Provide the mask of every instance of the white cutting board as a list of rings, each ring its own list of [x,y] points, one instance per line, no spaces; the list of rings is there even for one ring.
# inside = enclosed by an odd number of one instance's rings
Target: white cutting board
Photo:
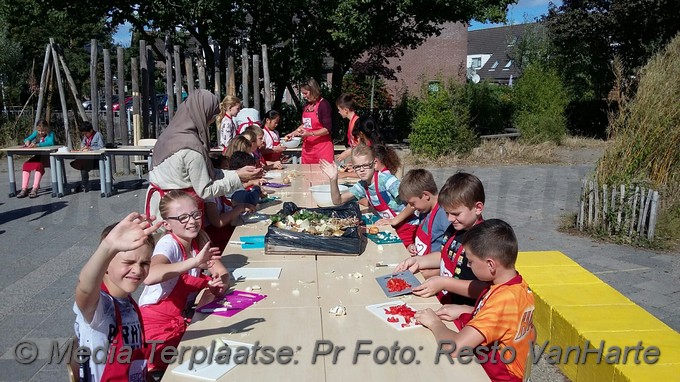
[[[244,280],[248,281],[253,280],[275,280],[279,279],[282,268],[278,267],[273,267],[269,268],[230,268],[229,270],[231,274],[235,280]]]
[[[282,172],[278,171],[269,171],[263,176],[265,179],[269,179],[282,178]]]
[[[389,315],[385,313],[385,309],[388,309],[393,306],[397,306],[404,305],[404,302],[395,301],[383,303],[365,306],[368,310],[379,318],[381,321],[399,331],[422,327],[422,325],[416,325],[414,317],[408,326],[402,327],[405,322],[404,317],[396,315]],[[400,320],[394,323],[386,321],[390,317],[396,317]],[[413,310],[417,310],[412,307],[407,304],[407,306]]]
[[[220,339],[221,342],[231,348],[231,356],[228,362],[218,363],[216,359],[212,363],[194,364],[192,369],[189,369],[189,360],[187,359],[172,370],[173,373],[199,380],[210,381],[215,381],[221,377],[232,369],[238,365],[232,360],[238,346],[242,346],[251,348],[255,345],[223,339]],[[217,342],[216,347],[216,355],[222,352],[217,351],[221,346],[220,342]]]

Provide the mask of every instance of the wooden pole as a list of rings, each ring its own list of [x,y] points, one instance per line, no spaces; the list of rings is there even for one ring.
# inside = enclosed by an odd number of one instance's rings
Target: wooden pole
[[[67,146],[70,150],[73,148],[70,136],[69,130],[68,115],[68,111],[66,103],[66,96],[61,78],[58,59],[56,51],[52,46],[51,48],[55,70],[55,76],[57,80],[58,89],[60,97],[62,111],[63,115],[63,119],[65,134],[67,142]]]
[[[104,70],[105,80],[104,86],[106,108],[105,120],[106,126],[106,142],[111,145],[114,141],[113,121],[112,98],[112,75],[110,57],[110,49],[103,49]]]
[[[242,49],[242,98],[243,108],[249,108],[249,66],[248,51],[247,46],[244,45]]]
[[[183,99],[182,98],[183,87],[180,53],[180,45],[174,45],[173,48],[174,52],[173,52],[175,71],[175,82],[176,104],[178,106],[182,103]]]
[[[235,70],[235,64],[232,50],[230,48],[227,53],[227,63],[228,67],[227,70],[228,72],[227,95],[236,96]]]
[[[167,110],[168,124],[174,115],[174,102],[173,79],[172,56],[172,47],[170,38],[169,34],[166,34],[165,41],[165,62],[166,66],[165,68],[166,78]]]
[[[659,193],[656,191],[654,191],[650,208],[650,215],[649,224],[648,228],[647,235],[648,240],[653,240],[655,233],[655,227],[657,219],[657,211],[659,200]]]
[[[636,215],[637,201],[640,191],[640,187],[638,186],[637,185],[634,192],[633,201],[631,212],[630,225],[628,233],[628,236],[632,236],[633,231],[635,226],[635,219]],[[644,194],[644,189],[642,191]],[[639,228],[639,224],[638,222],[638,226]]]
[[[140,40],[140,54],[139,59],[141,75],[141,104],[140,117],[142,121],[142,134],[140,138],[150,138],[149,129],[149,90],[148,86],[149,82],[149,78],[147,54],[146,41],[144,40]]]
[[[71,91],[75,100],[76,106],[83,122],[88,120],[86,113],[82,104],[81,98],[78,91],[64,58],[62,53],[60,49],[56,49],[58,56]]]
[[[49,66],[47,76],[47,89],[45,107],[45,118],[48,123],[52,124],[51,114],[52,110],[52,102],[51,102],[54,91],[54,66],[53,64]],[[51,54],[51,48],[50,50],[50,56]]]
[[[191,94],[195,91],[194,79],[193,70],[193,63],[191,57],[186,57],[185,60],[185,68],[187,79],[187,87],[190,95]]]
[[[611,195],[611,201],[610,206],[611,214],[612,218],[608,228],[608,232],[610,233],[613,231],[614,227],[614,214],[616,207],[616,186],[612,186]]]
[[[46,87],[46,80],[48,69],[50,62],[50,58],[51,44],[46,44],[45,56],[42,71],[39,90],[38,102],[36,110],[36,114],[33,126],[33,130],[36,131],[36,126],[41,117],[42,110],[44,101],[44,95]]]
[[[139,82],[139,70],[140,66],[138,65],[137,58],[133,57],[131,59],[131,77],[133,101],[133,145],[137,146],[138,142],[141,137],[140,116],[140,103],[141,105]]]
[[[206,76],[205,69],[205,60],[203,56],[199,56],[197,59],[197,67],[199,83],[199,89],[203,90],[207,88]]]
[[[125,104],[126,94],[125,82],[124,53],[124,49],[121,47],[117,47],[116,55],[117,63],[117,81],[119,104],[119,127],[121,131],[121,139],[124,145],[130,145],[127,123],[127,108]],[[129,174],[129,165],[125,165],[126,174]],[[127,162],[129,162],[129,156],[125,156]]]
[[[155,63],[154,54],[151,45],[147,45],[147,57],[148,79],[148,91],[150,111],[150,122],[149,133],[151,138],[156,138],[159,136],[160,132],[158,116],[158,101],[155,88]]]
[[[91,108],[92,112],[91,117],[91,122],[95,130],[99,131],[99,120],[98,116],[99,108],[98,94],[97,81],[97,63],[98,59],[97,56],[98,52],[97,47],[97,39],[91,39],[90,76],[90,88]]]
[[[220,63],[222,62],[222,58],[221,51],[218,44],[214,42],[214,58],[215,56],[214,63],[214,93],[220,100],[222,99],[221,94],[221,82]]]
[[[268,64],[268,58],[267,45],[263,43],[262,48],[262,62],[263,66],[264,86],[264,92],[265,112],[271,110],[272,106],[271,88],[269,71]]]
[[[647,217],[649,212],[650,207],[652,198],[655,191],[650,188],[648,191],[645,202],[642,220],[642,224],[638,227],[638,234],[642,235],[643,233],[644,235],[644,226],[646,226]]]
[[[608,215],[607,214],[608,210],[607,206],[609,201],[607,195],[607,186],[606,184],[602,186],[602,204],[603,208],[602,212],[603,222],[603,229],[607,231],[609,223]]]
[[[256,110],[260,111],[260,95],[259,72],[259,55],[253,55],[253,73],[252,77],[253,87],[253,106]]]

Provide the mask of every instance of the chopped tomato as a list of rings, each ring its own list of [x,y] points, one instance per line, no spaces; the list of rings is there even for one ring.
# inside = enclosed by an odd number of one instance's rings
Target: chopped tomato
[[[401,278],[396,277],[389,279],[386,284],[387,288],[390,292],[398,292],[406,289],[411,288],[411,285],[409,284],[404,280]]]

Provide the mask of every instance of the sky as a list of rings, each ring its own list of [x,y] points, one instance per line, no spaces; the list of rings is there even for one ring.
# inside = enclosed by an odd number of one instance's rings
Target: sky
[[[558,6],[562,4],[562,0],[519,0],[518,3],[510,6],[507,14],[508,24],[520,24],[526,22],[533,22],[538,17],[547,14],[549,3],[551,2]],[[125,47],[129,47],[130,43],[131,25],[127,23],[120,26],[117,32],[113,37],[115,42],[119,43]],[[504,24],[484,24],[473,21],[468,30],[475,30],[488,28],[502,25]]]
[[[527,22],[532,22],[539,17],[547,14],[549,6],[551,2],[557,6],[563,5],[561,0],[519,0],[517,4],[511,5],[508,10],[507,18],[508,24],[519,24]],[[484,29],[503,25],[505,24],[484,24],[473,21],[470,25],[469,30],[473,30]]]

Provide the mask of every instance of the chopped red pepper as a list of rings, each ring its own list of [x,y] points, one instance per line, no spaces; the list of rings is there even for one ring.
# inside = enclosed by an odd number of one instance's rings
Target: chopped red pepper
[[[411,285],[407,283],[404,279],[396,277],[389,279],[386,284],[387,288],[390,292],[398,292],[406,289],[411,288]]]
[[[399,322],[399,318],[398,318],[394,316],[391,316],[387,318],[387,321],[391,323],[395,323]]]
[[[402,324],[402,327],[410,326],[412,320],[414,322],[414,316],[416,312],[405,304],[397,305],[384,309],[386,314],[391,316],[387,318],[387,322],[395,323],[399,322],[399,318],[394,316],[400,316],[404,318],[405,324]]]

